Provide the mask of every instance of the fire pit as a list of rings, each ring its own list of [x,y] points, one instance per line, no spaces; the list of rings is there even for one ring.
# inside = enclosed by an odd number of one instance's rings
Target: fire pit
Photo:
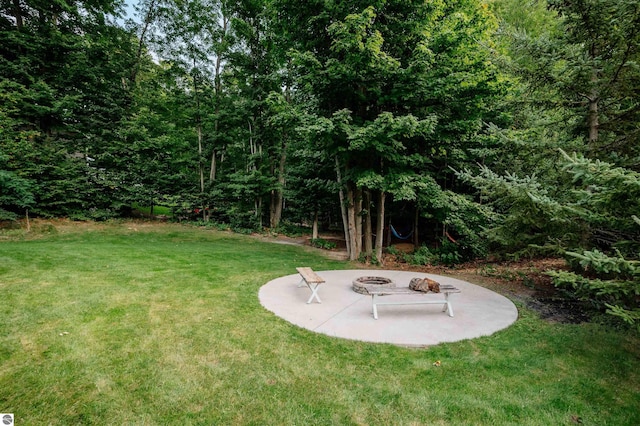
[[[391,288],[395,287],[395,283],[391,279],[383,277],[369,276],[365,276],[355,279],[352,283],[352,289],[356,292],[362,294],[368,294],[368,289],[374,289]]]

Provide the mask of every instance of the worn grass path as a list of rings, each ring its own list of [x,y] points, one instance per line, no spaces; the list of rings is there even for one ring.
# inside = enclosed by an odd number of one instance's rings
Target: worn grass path
[[[318,270],[353,268],[349,263],[329,260],[316,251],[211,230],[170,224],[157,226],[140,223],[118,223],[97,225],[77,224],[36,229],[29,235],[16,231],[0,235],[0,412],[15,413],[16,424],[31,425],[212,425],[294,425],[395,424],[473,425],[494,424],[543,425],[555,424],[640,425],[640,348],[638,337],[592,325],[549,324],[524,308],[515,325],[490,337],[420,349],[339,340],[289,325],[261,307],[257,296],[260,286],[278,276],[295,273],[295,266],[306,265]]]

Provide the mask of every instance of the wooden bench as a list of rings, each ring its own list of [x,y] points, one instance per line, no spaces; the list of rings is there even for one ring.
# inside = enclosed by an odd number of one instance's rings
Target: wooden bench
[[[317,303],[322,303],[317,292],[318,292],[319,285],[325,283],[325,280],[317,274],[309,267],[297,267],[296,269],[301,276],[301,280],[297,287],[301,287],[305,283],[312,293],[311,296],[307,302],[309,305],[314,298],[319,302]]]
[[[368,291],[372,298],[372,308],[374,319],[378,319],[377,305],[398,305],[421,304],[444,304],[443,312],[447,312],[450,317],[453,317],[453,309],[448,296],[453,293],[460,293],[460,290],[453,286],[449,285],[440,285],[440,293],[415,291],[407,287],[377,289],[373,289]],[[380,301],[378,297],[385,296],[391,296],[394,295],[406,295],[417,296],[411,300],[393,301]],[[444,298],[440,298],[434,299],[433,296],[438,296],[443,294]]]

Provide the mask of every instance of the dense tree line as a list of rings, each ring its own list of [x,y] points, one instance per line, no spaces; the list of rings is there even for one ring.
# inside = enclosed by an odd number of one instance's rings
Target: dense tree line
[[[639,177],[640,1],[595,0],[463,0],[441,1],[395,0],[310,1],[278,0],[138,0],[136,20],[124,20],[122,0],[0,0],[0,220],[14,220],[26,214],[100,220],[130,214],[133,206],[172,206],[176,217],[229,224],[233,229],[279,229],[289,223],[313,225],[315,237],[319,226],[333,225],[343,230],[350,258],[380,261],[383,247],[402,236],[419,246],[425,261],[456,262],[493,253],[505,256],[568,255],[578,275],[556,275],[557,282],[630,322],[636,321],[640,286],[635,261],[639,256]]]

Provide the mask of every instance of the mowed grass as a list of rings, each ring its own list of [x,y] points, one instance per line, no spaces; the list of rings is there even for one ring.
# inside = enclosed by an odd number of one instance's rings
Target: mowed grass
[[[295,273],[295,266],[310,266],[317,270],[354,268],[348,263],[328,260],[319,252],[216,231],[177,225],[148,225],[136,223],[114,223],[97,227],[83,226],[26,239],[8,238],[0,242],[0,413],[14,413],[18,425],[442,425],[635,425],[640,424],[640,344],[636,336],[594,325],[549,324],[521,307],[519,320],[511,327],[492,336],[462,342],[418,349],[335,339],[298,328],[273,315],[259,304],[258,289],[272,278]]]

